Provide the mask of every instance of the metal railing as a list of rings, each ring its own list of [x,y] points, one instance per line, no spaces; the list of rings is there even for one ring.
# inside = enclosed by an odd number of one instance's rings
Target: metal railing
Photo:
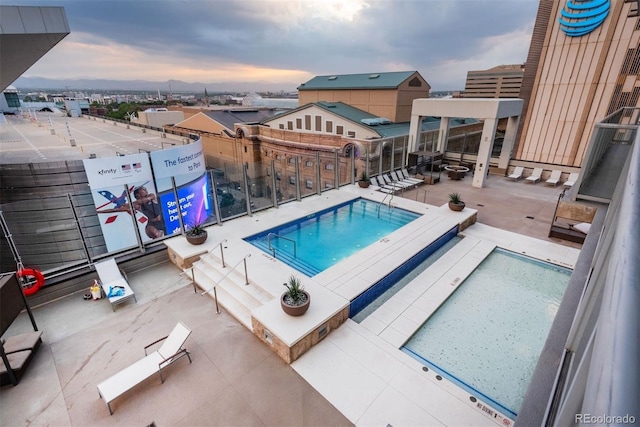
[[[224,257],[223,247],[222,244],[227,242],[227,239],[224,239],[221,241],[212,248],[208,253],[212,253],[219,245],[220,249],[222,266],[224,268],[226,267]]]
[[[294,257],[297,257],[297,251],[296,242],[292,239],[282,236],[279,235],[275,233],[268,233],[267,238],[268,249],[272,252],[273,257],[275,258],[275,247],[271,247],[271,236],[289,241],[293,243],[294,253]]]
[[[393,198],[394,194],[395,193],[387,193],[381,202],[378,204],[377,209],[377,217],[379,218],[380,216],[381,206],[383,206],[386,199],[386,198],[390,196],[389,202],[388,206],[391,207],[391,202]]]
[[[235,265],[212,287],[202,292],[201,295],[207,294],[213,290],[215,291],[216,286],[223,282],[236,268],[240,263],[244,263],[245,285],[249,285],[249,281],[248,277],[246,259],[252,255],[248,254],[244,257]],[[217,300],[216,303],[217,305]]]

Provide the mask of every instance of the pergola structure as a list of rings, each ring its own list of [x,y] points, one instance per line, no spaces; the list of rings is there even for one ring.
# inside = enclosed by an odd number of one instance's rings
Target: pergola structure
[[[434,150],[442,153],[446,152],[449,130],[449,122],[452,117],[474,118],[484,120],[484,125],[473,178],[472,186],[479,188],[484,187],[498,121],[502,118],[509,118],[499,160],[499,166],[502,170],[507,168],[511,155],[523,105],[523,100],[519,99],[417,99],[413,101],[409,135],[409,152],[416,151],[420,135],[420,123],[423,117],[432,116],[441,117],[439,134],[437,144]]]

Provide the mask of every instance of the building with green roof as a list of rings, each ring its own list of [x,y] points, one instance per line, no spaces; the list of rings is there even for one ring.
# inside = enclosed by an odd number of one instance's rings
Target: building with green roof
[[[405,71],[401,72],[390,72],[338,75],[317,76],[302,84],[298,87],[299,99],[299,105],[303,105],[322,101],[329,102],[341,102],[367,112],[374,116],[386,118],[394,122],[403,122],[410,121],[412,103],[414,99],[429,97],[430,86],[424,78],[416,71]]]

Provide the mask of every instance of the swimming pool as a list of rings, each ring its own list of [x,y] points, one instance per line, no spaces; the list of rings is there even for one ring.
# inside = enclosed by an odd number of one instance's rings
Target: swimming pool
[[[420,214],[398,208],[392,208],[367,199],[359,198],[321,211],[298,220],[267,230],[243,239],[306,275],[313,276],[335,264],[419,217]]]
[[[498,249],[492,252],[444,303],[404,345],[403,350],[412,355],[479,398],[484,400],[513,417],[517,414],[570,276],[570,270]]]

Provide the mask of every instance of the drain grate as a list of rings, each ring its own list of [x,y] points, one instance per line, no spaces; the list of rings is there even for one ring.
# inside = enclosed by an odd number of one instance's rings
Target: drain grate
[[[527,219],[536,219],[532,216],[526,216]]]
[[[481,207],[485,207],[484,206],[483,204],[477,204],[477,206]]]

